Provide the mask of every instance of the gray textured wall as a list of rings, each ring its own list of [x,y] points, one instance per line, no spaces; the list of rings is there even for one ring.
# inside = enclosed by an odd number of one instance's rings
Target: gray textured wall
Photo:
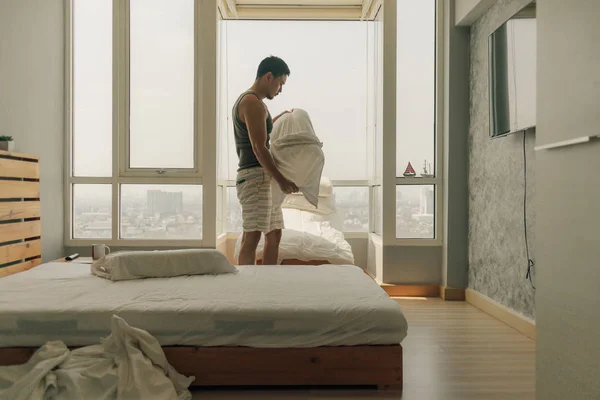
[[[42,239],[42,258],[44,262],[63,256],[64,208],[63,183],[64,111],[64,0],[0,0],[0,135],[12,135],[15,140],[15,151],[40,156],[40,176]]]
[[[488,52],[487,42],[489,34],[531,1],[529,0],[500,0],[471,28],[470,126],[469,143],[469,287],[530,318],[535,318],[534,291],[525,277],[527,265],[523,223],[524,167],[522,143],[524,134],[520,133],[493,140],[489,140],[488,81]],[[526,144],[527,162],[527,196],[528,231],[531,255],[535,261],[535,181],[535,155],[533,150],[535,135],[528,131]]]

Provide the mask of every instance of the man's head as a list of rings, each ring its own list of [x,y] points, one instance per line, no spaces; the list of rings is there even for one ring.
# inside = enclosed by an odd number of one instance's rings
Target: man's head
[[[264,91],[265,96],[270,100],[271,100],[281,92],[283,86],[286,82],[287,78],[290,74],[290,70],[287,64],[281,59],[273,55],[262,60],[258,67],[256,79],[257,82]]]

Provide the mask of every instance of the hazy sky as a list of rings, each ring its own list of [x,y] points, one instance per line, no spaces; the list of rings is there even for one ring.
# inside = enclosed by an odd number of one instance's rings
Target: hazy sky
[[[325,174],[332,179],[369,179],[367,121],[368,91],[368,62],[369,49],[376,45],[366,22],[228,21],[221,27],[226,36],[219,49],[226,54],[227,61],[222,69],[224,99],[219,110],[222,124],[219,131],[221,148],[228,148],[219,154],[225,176],[233,180],[237,166],[231,120],[231,108],[238,95],[252,84],[259,61],[272,53],[288,61],[292,73],[281,95],[267,103],[274,117],[284,109],[305,108],[311,116],[316,133],[324,143],[326,159]],[[192,164],[193,97],[193,0],[179,0],[166,3],[161,0],[131,0],[131,95],[132,163],[138,166],[161,167],[186,167]],[[112,0],[77,0],[74,9],[74,131],[74,167],[77,176],[111,176],[112,100]],[[418,1],[398,0],[399,19],[398,32],[398,173],[402,173],[409,159],[418,173],[425,158],[433,164],[434,0]]]

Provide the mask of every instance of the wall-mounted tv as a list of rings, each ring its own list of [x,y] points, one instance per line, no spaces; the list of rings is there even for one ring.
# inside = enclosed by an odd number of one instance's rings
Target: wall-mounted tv
[[[489,71],[488,77],[489,87],[490,137],[495,138],[530,129],[536,126],[536,23],[535,0],[520,11],[491,34],[488,39]]]

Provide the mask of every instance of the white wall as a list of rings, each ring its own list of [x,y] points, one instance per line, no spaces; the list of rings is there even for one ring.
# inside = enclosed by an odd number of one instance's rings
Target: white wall
[[[43,245],[42,254],[44,262],[63,256],[64,207],[63,184],[64,115],[64,11],[63,0],[0,0],[0,135],[10,135],[14,137],[16,151],[40,156],[41,174],[41,212]]]
[[[536,208],[538,225],[537,242],[537,282],[536,305],[537,345],[537,397],[546,400],[584,400],[600,398],[600,344],[600,233],[600,143],[589,143],[576,146],[537,152],[536,181],[537,185]],[[600,134],[600,49],[600,27],[596,19],[600,13],[600,2],[596,0],[539,0],[537,4],[538,34],[538,60],[544,60],[538,66],[537,97],[537,146],[581,136]]]

